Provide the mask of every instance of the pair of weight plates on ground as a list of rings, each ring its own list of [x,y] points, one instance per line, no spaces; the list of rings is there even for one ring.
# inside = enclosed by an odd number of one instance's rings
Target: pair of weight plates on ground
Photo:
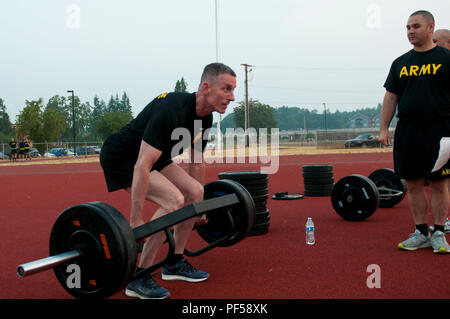
[[[269,194],[268,187],[269,178],[267,172],[257,171],[233,171],[229,172],[223,172],[218,174],[219,179],[229,179],[237,182],[246,188],[254,200],[256,213],[255,218],[255,222],[253,227],[248,236],[252,236],[264,234],[268,232],[270,225],[270,213],[267,207],[267,202]]]
[[[392,207],[399,203],[405,196],[407,190],[405,182],[391,169],[377,169],[367,177],[357,174],[344,177],[337,182],[332,190],[331,199],[332,205],[335,211],[342,217],[347,220],[354,221],[361,221],[371,216],[376,211],[378,207]],[[384,186],[393,190],[402,192],[402,196],[380,197],[380,193],[379,188]],[[383,190],[382,194],[387,194]]]
[[[304,195],[314,197],[319,196],[330,196],[334,186],[333,165],[303,165],[302,168],[302,173],[304,184]]]

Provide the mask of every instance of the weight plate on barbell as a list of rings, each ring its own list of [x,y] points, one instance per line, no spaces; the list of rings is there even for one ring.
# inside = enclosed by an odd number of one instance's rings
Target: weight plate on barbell
[[[376,210],[379,204],[379,194],[376,185],[367,177],[360,175],[350,175],[339,180],[335,185],[331,193],[331,199],[332,205],[336,212],[342,217],[347,220],[354,221],[361,221],[371,216]]]
[[[384,187],[391,189],[398,192],[402,192],[401,196],[393,196],[389,197],[381,196],[380,199],[379,207],[385,208],[389,208],[394,206],[403,200],[406,194],[406,185],[404,181],[398,176],[393,169],[385,168],[381,169],[378,169],[373,172],[367,177],[374,182],[377,188]],[[379,189],[379,193],[384,195],[390,192],[380,191]]]
[[[111,296],[126,285],[130,280],[135,270],[137,255],[136,241],[132,230],[124,216],[112,206],[101,202],[91,202],[70,207],[62,212],[58,217],[53,226],[50,237],[50,255],[55,255],[78,248],[81,252],[81,257],[70,263],[79,266],[68,271],[68,265],[62,265],[54,268],[55,276],[67,292],[77,298],[105,298]]]
[[[246,237],[254,225],[255,217],[255,204],[253,199],[249,192],[241,185],[235,181],[223,179],[211,182],[204,186],[204,200],[235,193],[241,202],[237,205],[223,209],[215,210],[206,213],[208,222],[206,224],[197,226],[196,229],[199,235],[208,243],[212,243],[228,235],[228,239],[217,246],[224,247],[233,245]],[[231,228],[228,216],[228,212],[231,214],[234,226]]]
[[[222,172],[218,174],[220,180],[221,179],[229,179],[237,181],[239,180],[245,182],[243,181],[254,180],[263,180],[267,178],[268,178],[268,173],[263,171],[232,171],[228,172]]]

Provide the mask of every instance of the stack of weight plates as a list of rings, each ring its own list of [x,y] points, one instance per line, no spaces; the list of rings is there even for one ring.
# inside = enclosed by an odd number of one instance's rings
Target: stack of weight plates
[[[333,165],[303,165],[302,169],[304,184],[304,195],[309,196],[315,197],[320,196],[330,196],[334,185],[333,169]]]
[[[236,171],[232,172],[222,172],[218,174],[219,179],[228,179],[236,181],[246,188],[251,195],[255,203],[256,212],[255,223],[248,236],[254,236],[268,233],[270,225],[270,219],[269,210],[267,209],[268,189],[268,182],[269,180],[268,173],[260,171]]]

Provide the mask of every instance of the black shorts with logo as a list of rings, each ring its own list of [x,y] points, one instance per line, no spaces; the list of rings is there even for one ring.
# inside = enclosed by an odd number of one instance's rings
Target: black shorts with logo
[[[439,154],[441,137],[450,137],[450,120],[441,119],[424,123],[417,123],[400,120],[397,124],[394,137],[394,166],[395,170],[403,179],[410,180],[421,178],[426,178],[430,180],[437,180],[446,178],[450,178],[450,160],[440,169],[433,173],[431,173]]]
[[[133,173],[137,157],[134,152],[127,150],[122,143],[118,134],[113,134],[105,141],[102,147],[100,155],[100,162],[103,169],[108,191],[111,192],[129,187],[132,185]],[[152,167],[151,171],[155,170],[160,171],[173,162],[170,158],[160,158]]]

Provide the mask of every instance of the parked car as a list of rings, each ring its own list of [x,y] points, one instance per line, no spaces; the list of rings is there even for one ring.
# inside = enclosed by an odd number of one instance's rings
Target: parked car
[[[362,134],[353,139],[347,140],[344,142],[346,148],[355,147],[380,147],[381,144],[376,136],[369,134]]]
[[[76,149],[76,153],[79,155],[87,155],[96,154],[95,147],[89,146],[85,147],[80,147]]]
[[[30,148],[30,156],[33,157],[41,157],[41,155],[37,149],[35,148]]]
[[[67,151],[63,148],[52,148],[47,152],[53,154],[56,156],[67,156]]]
[[[44,153],[43,157],[47,158],[51,157],[55,157],[56,155],[52,153],[48,152],[47,152],[45,153]]]

